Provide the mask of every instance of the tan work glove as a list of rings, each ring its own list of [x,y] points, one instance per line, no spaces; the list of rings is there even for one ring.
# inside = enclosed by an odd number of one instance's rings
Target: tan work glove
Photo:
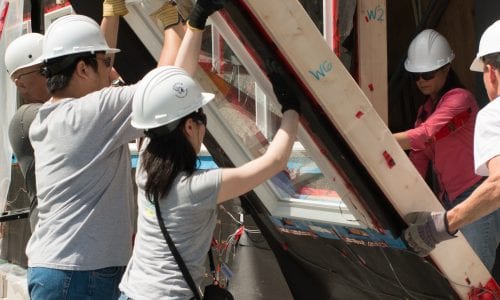
[[[103,15],[104,17],[111,16],[123,16],[127,14],[128,12],[127,8],[125,4],[125,0],[104,0],[103,5]]]
[[[166,29],[170,27],[178,24],[181,20],[175,4],[170,1],[166,1],[163,6],[162,6],[157,10],[150,15],[150,16],[154,18],[158,21],[160,26],[164,29]]]

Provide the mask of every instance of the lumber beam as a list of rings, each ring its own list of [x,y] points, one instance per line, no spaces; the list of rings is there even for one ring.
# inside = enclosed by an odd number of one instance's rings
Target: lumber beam
[[[310,101],[317,102],[362,162],[399,214],[403,216],[410,212],[443,210],[442,206],[393,137],[386,125],[358,85],[329,47],[299,2],[295,0],[276,0],[272,1],[252,0],[241,0],[279,50],[283,58],[293,70],[301,84],[311,97]],[[469,291],[473,288],[486,285],[492,277],[460,233],[458,238],[439,244],[431,254],[432,259],[457,293],[463,299],[467,299]]]
[[[388,125],[388,84],[387,80],[388,76],[387,65],[387,39],[386,0],[358,0],[357,7],[357,34],[358,56],[358,83],[362,90],[370,101],[383,121]]]

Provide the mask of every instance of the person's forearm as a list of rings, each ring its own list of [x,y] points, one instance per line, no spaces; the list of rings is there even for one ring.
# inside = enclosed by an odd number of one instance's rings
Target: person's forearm
[[[407,132],[405,130],[404,132],[394,133],[393,136],[404,150],[409,150],[411,146],[410,145],[410,139]]]
[[[117,41],[119,25],[119,16],[104,16],[101,22],[101,31],[103,32],[105,39],[107,43],[110,48],[116,48],[117,46]],[[113,61],[114,59],[114,54],[113,56]]]
[[[101,29],[105,37],[105,39],[107,43],[110,48],[116,48],[117,44],[117,40],[119,24],[119,16],[105,16],[102,20],[101,25]]]
[[[186,72],[192,76],[195,74],[198,62],[201,46],[203,31],[189,28],[187,29],[175,61],[175,66],[183,68]]]
[[[477,220],[500,208],[500,178],[495,178],[489,177],[472,193],[470,197],[452,209],[448,211],[447,215],[449,232],[452,232]]]
[[[183,38],[185,33],[185,26],[180,23],[169,28],[164,31],[164,42],[162,50],[158,62],[158,66],[170,66],[174,65]]]
[[[268,149],[267,148],[266,154],[272,154],[279,163],[280,167],[285,167],[292,150],[292,147],[297,135],[298,125],[299,116],[297,112],[293,110],[286,110],[283,114],[281,125],[279,129],[273,139]]]

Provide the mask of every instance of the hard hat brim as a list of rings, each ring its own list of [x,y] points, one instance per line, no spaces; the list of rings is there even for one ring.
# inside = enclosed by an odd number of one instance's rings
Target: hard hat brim
[[[12,71],[10,73],[10,77],[13,78],[13,75],[18,71],[22,69],[24,69],[33,66],[37,65],[41,65],[43,62],[43,60],[41,56],[39,57],[33,61],[27,64],[20,66]]]
[[[110,49],[105,51],[107,55],[108,54],[114,54],[120,52],[121,52],[121,50],[117,48],[108,48]]]
[[[69,55],[72,55],[84,53],[89,53],[104,52],[107,54],[114,54],[120,52],[121,50],[117,48],[113,48],[95,49],[90,49],[86,48],[79,51],[78,50],[69,52],[63,52],[59,54],[55,55],[51,55],[44,57],[42,54],[41,60],[45,62],[46,62],[53,59]]]
[[[470,66],[470,70],[472,71],[479,72],[483,72],[484,68],[484,64],[480,57],[476,57],[473,61]]]
[[[205,105],[211,101],[215,98],[215,95],[213,93],[209,93],[203,92],[201,93],[202,97],[202,105],[200,107],[204,106]]]

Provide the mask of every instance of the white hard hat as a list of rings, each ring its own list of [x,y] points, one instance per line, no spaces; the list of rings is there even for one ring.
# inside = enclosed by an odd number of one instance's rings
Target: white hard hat
[[[484,32],[481,37],[477,54],[470,67],[470,70],[479,72],[483,72],[484,62],[480,59],[486,55],[495,53],[500,52],[500,21],[496,21],[496,22],[489,26]]]
[[[139,82],[133,98],[131,121],[132,126],[139,129],[150,129],[163,126],[178,120],[190,114],[214,99],[214,94],[208,93],[202,93],[199,85],[181,68],[169,66],[162,66],[151,71]]]
[[[426,29],[419,33],[411,42],[408,51],[408,55],[405,64],[405,69],[410,72],[415,73],[429,72],[430,71],[436,70],[445,65],[452,62],[455,56],[447,40],[440,34],[436,31],[431,29]]]
[[[42,62],[41,58],[43,46],[43,40],[44,36],[38,33],[28,33],[19,37],[10,43],[7,48],[4,56],[6,68],[11,77],[16,71],[20,69],[25,68],[39,64]]]
[[[44,61],[63,56],[68,55],[89,52],[93,53],[103,51],[107,53],[116,53],[121,50],[109,47],[99,26],[93,19],[83,15],[67,15],[58,19],[51,24],[47,30],[43,46],[43,57]]]

